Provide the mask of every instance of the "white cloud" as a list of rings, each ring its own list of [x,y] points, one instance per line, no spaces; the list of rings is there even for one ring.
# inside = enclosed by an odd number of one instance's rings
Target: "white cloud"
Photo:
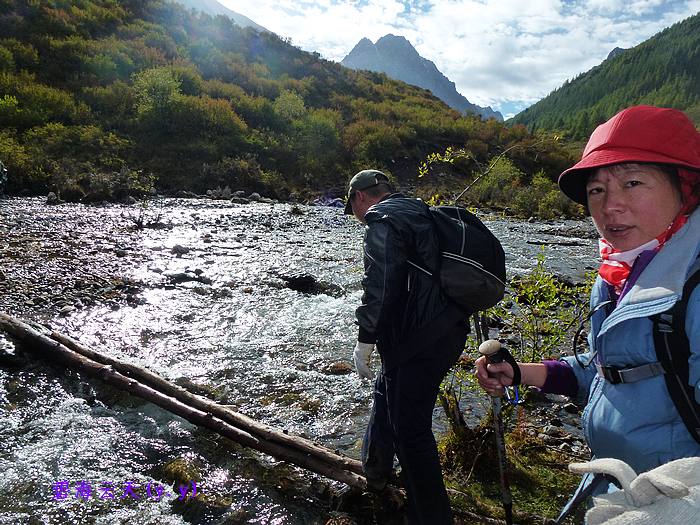
[[[290,37],[294,45],[306,50],[319,52],[324,58],[340,61],[363,36],[375,41],[385,34],[392,33],[406,37],[423,57],[434,62],[440,71],[457,84],[458,90],[472,102],[512,112],[512,108],[522,109],[545,96],[564,82],[600,63],[614,47],[633,47],[666,27],[700,11],[700,0],[337,0],[294,1],[290,0],[218,0],[223,4],[283,37]]]

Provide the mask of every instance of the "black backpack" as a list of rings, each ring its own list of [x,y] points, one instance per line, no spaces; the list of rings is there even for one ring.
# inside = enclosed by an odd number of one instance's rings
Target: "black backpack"
[[[652,316],[654,341],[657,358],[662,365],[665,372],[664,377],[670,395],[687,428],[696,441],[700,444],[700,406],[695,399],[694,388],[689,385],[689,366],[690,350],[688,338],[685,329],[685,322],[688,299],[695,288],[700,282],[700,271],[696,271],[685,283],[681,298],[672,308],[665,312]]]
[[[440,286],[447,297],[470,314],[494,306],[503,298],[505,290],[505,257],[503,249],[499,241],[492,233],[476,216],[465,209],[457,206],[434,206],[429,208],[439,243],[441,255],[439,269],[428,269],[412,261],[407,261],[413,266],[431,276]]]

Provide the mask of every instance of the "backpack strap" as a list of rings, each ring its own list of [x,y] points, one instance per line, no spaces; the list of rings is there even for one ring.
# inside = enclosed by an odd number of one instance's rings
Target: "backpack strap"
[[[700,444],[700,405],[695,401],[694,388],[689,385],[689,369],[690,345],[685,329],[685,322],[689,297],[700,282],[700,270],[694,273],[685,283],[680,300],[674,304],[672,308],[665,312],[651,316],[653,323],[653,335],[657,358],[666,371],[665,380],[670,395],[688,430],[695,440]]]

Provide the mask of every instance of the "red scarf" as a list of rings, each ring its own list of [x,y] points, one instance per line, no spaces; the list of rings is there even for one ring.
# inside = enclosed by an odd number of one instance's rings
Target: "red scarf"
[[[613,286],[618,297],[626,283],[632,268],[638,256],[644,251],[651,250],[657,253],[672,236],[685,225],[689,216],[695,209],[700,201],[700,196],[697,191],[700,183],[700,173],[690,171],[679,168],[678,172],[681,183],[681,192],[684,204],[681,210],[667,229],[654,239],[638,247],[623,252],[613,248],[608,241],[602,238],[599,239],[599,250],[602,261],[599,271],[599,275],[607,283]]]

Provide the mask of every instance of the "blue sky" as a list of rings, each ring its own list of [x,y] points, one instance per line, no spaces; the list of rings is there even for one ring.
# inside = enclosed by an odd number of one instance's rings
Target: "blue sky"
[[[359,0],[318,0],[314,1],[270,0],[219,0],[219,2],[283,37],[291,38],[293,44],[305,50],[318,52],[326,59],[340,61],[363,36],[373,41],[389,33],[406,37],[424,58],[431,60],[456,86],[458,91],[473,103],[494,108],[509,117],[544,97],[563,83],[603,61],[614,47],[628,48],[637,45],[663,29],[700,11],[700,0]]]

